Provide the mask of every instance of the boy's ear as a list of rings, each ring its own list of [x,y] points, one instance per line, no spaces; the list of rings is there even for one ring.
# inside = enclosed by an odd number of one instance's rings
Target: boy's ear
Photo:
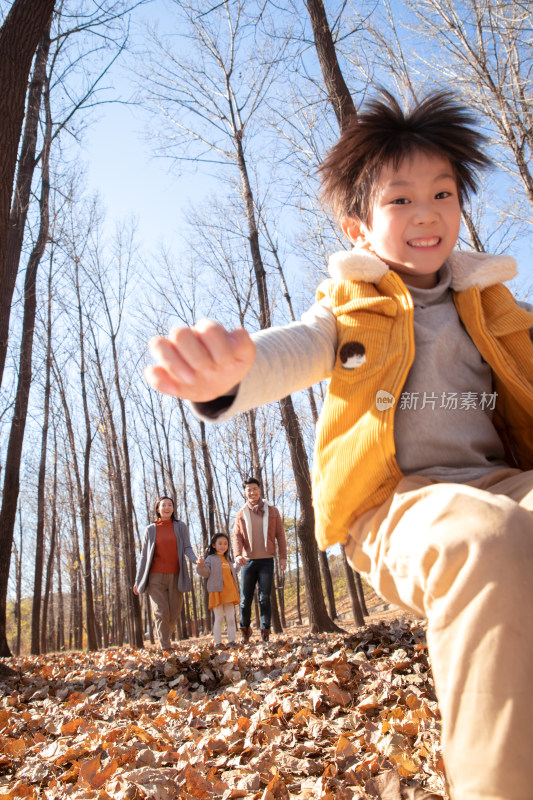
[[[353,244],[361,248],[369,248],[369,243],[367,235],[367,229],[363,222],[359,218],[353,217],[347,217],[340,223],[343,231]]]

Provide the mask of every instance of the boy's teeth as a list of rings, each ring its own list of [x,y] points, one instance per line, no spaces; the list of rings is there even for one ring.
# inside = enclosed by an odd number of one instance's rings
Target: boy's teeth
[[[440,241],[439,237],[431,237],[433,238],[409,240],[408,244],[415,247],[429,247],[437,245]]]

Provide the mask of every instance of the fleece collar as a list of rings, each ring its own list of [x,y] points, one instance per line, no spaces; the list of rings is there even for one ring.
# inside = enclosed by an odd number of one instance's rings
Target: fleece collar
[[[475,285],[481,290],[489,286],[512,279],[518,273],[514,258],[504,255],[494,255],[469,251],[454,250],[446,260],[452,271],[451,288],[456,291],[464,291]],[[377,284],[389,270],[388,265],[372,253],[354,247],[353,249],[340,251],[331,255],[329,259],[329,273],[334,280],[345,280],[360,281]]]

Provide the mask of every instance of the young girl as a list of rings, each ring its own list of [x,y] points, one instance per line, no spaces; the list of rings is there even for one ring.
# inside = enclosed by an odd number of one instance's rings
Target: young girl
[[[234,606],[239,604],[239,592],[237,584],[237,572],[239,568],[235,566],[229,554],[229,537],[223,533],[216,533],[212,539],[205,559],[200,555],[197,564],[197,573],[207,579],[207,587],[209,594],[209,609],[214,611],[214,622],[213,631],[216,645],[222,645],[222,623],[225,615],[227,625],[228,643],[232,645],[235,641],[236,631],[234,612]]]

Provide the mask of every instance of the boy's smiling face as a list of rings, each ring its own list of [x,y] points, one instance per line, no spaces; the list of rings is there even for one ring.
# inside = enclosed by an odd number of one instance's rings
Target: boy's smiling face
[[[421,288],[430,288],[436,284],[438,271],[455,246],[459,234],[461,211],[456,178],[451,164],[446,158],[422,152],[417,152],[402,161],[396,169],[390,164],[384,166],[380,174],[372,205],[371,218],[367,225],[352,217],[343,222],[343,229],[353,242],[372,251],[411,286]]]

